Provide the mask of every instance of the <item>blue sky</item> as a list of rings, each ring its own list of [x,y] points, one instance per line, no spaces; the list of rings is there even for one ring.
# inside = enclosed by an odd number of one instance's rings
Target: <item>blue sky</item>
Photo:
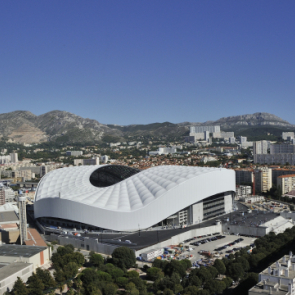
[[[176,123],[185,121],[202,122],[222,117],[259,112],[269,112],[295,124],[295,1],[250,0],[214,1],[134,0],[102,1],[46,0],[27,1],[0,0],[0,83],[1,113],[17,110],[28,110],[37,115],[53,110],[65,110],[84,117],[95,119],[104,124],[109,123],[126,125],[168,121]]]

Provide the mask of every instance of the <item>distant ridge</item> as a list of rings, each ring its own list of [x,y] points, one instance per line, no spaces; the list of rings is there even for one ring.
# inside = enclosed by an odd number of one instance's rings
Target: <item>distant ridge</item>
[[[55,141],[61,143],[87,143],[121,141],[126,141],[133,137],[140,139],[143,137],[152,139],[155,138],[179,139],[188,134],[190,126],[205,125],[220,125],[223,130],[251,127],[257,128],[267,126],[276,127],[295,128],[295,126],[284,120],[272,114],[262,112],[258,113],[224,117],[216,121],[208,121],[203,123],[191,122],[186,122],[175,124],[169,122],[146,124],[134,124],[126,126],[112,124],[104,125],[95,120],[81,117],[65,111],[56,110],[37,116],[28,111],[17,111],[0,114],[0,136],[6,140],[11,139],[16,142],[21,143],[38,143],[46,141]]]

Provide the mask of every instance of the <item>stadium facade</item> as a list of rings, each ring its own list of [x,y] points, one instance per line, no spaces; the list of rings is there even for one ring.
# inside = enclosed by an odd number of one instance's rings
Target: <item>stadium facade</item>
[[[232,211],[235,188],[235,172],[232,170],[217,168],[178,166],[157,166],[142,171],[127,166],[111,165],[100,165],[98,166],[83,166],[57,169],[46,174],[41,180],[36,191],[34,209],[35,217],[43,223],[66,227],[70,227],[76,224],[80,224],[82,228],[95,229],[107,229],[117,231],[135,231],[149,228],[159,225],[182,226],[199,223],[203,221]]]

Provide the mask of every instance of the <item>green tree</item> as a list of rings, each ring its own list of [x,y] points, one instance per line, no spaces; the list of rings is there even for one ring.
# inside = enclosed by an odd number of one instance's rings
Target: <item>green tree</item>
[[[112,282],[112,277],[111,275],[107,273],[102,271],[98,271],[97,274],[98,272],[99,280],[101,281]]]
[[[92,264],[96,267],[100,267],[98,266],[103,265],[104,261],[104,257],[103,259],[102,255],[94,253],[91,255],[90,256],[90,260],[89,260],[91,264]]]
[[[56,282],[59,283],[64,282],[66,278],[65,275],[65,274],[62,269],[57,269],[54,273],[54,277]]]
[[[49,271],[47,270],[43,270],[39,268],[37,268],[36,273],[37,277],[41,280],[44,285],[44,289],[47,289],[52,288],[56,286],[56,283],[54,279],[51,275]]]
[[[126,274],[126,277],[129,278],[135,278],[139,277],[139,273],[137,271],[133,270],[132,271],[128,271]]]
[[[209,291],[205,289],[201,289],[203,290],[199,290],[197,295],[209,295]]]
[[[17,276],[17,279],[13,286],[12,290],[12,294],[15,295],[27,295],[29,294],[27,289],[24,283],[19,276],[18,278]]]
[[[29,277],[27,283],[30,295],[42,295],[43,293],[44,288],[44,284],[42,282],[35,273],[33,275]]]
[[[126,284],[128,284],[128,280],[129,281],[127,278],[123,277],[117,277],[115,281],[117,285],[121,288],[125,288]]]
[[[78,271],[78,265],[74,262],[69,262],[64,268],[64,272],[66,279],[74,278],[77,275]]]
[[[128,269],[135,265],[136,260],[135,253],[130,249],[126,247],[119,247],[114,250],[112,254],[112,257],[114,265],[119,266],[117,267],[124,269],[122,268]]]
[[[198,288],[195,286],[189,286],[185,288],[184,291],[185,294],[193,295],[197,295],[198,293]]]
[[[124,271],[122,269],[115,267],[109,270],[106,271],[111,275],[114,280],[115,280],[120,277],[123,277],[124,275]]]
[[[221,261],[223,260],[217,259],[216,259],[214,263],[214,266],[217,270],[219,274],[225,274],[226,270],[226,268],[223,262]]]
[[[244,270],[241,263],[234,263],[230,264],[227,270],[228,271],[228,275],[234,279],[235,280],[237,280],[243,276],[244,272]]]
[[[108,283],[104,285],[103,290],[104,295],[115,295],[117,290],[118,289],[116,285],[112,283]]]
[[[156,279],[160,279],[164,277],[164,274],[160,268],[154,267],[152,267],[147,270],[147,276],[149,280],[155,281]]]

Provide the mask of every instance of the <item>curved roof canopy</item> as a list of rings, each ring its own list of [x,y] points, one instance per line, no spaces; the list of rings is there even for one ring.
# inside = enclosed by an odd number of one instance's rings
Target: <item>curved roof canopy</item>
[[[36,191],[35,202],[35,217],[53,217],[71,220],[103,228],[115,230],[135,230],[139,228],[147,228],[157,223],[178,211],[207,197],[227,191],[235,191],[235,176],[234,171],[226,169],[179,166],[158,166],[141,171],[126,166],[108,165],[84,166],[57,169],[46,174],[41,180]]]

